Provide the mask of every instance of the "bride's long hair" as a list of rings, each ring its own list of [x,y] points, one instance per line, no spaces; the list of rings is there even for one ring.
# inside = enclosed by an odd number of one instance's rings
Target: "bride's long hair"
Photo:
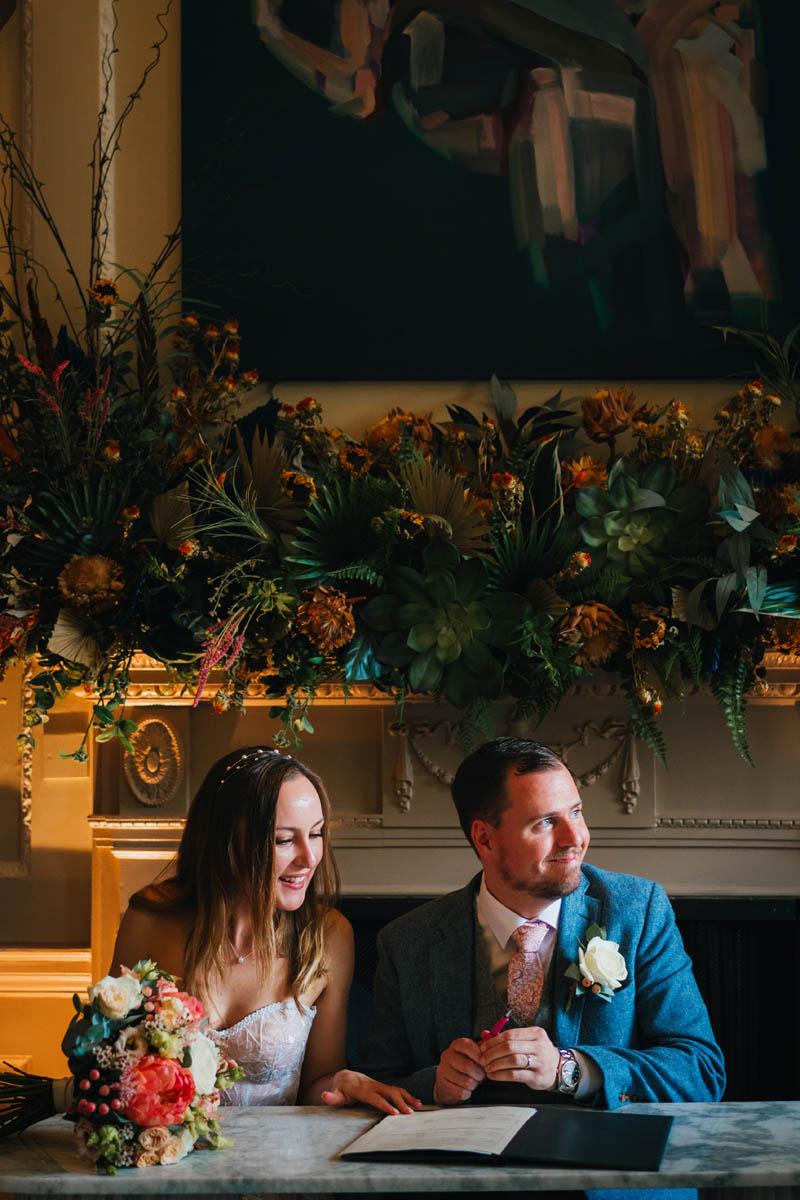
[[[262,745],[232,751],[213,765],[190,806],[178,853],[174,875],[133,895],[130,906],[149,911],[189,911],[195,916],[184,950],[184,986],[206,994],[209,981],[222,976],[230,952],[229,933],[238,904],[245,896],[251,909],[255,960],[266,983],[279,956],[288,956],[292,994],[297,1000],[325,970],[325,932],[327,915],[338,899],[339,877],[329,844],[330,803],[322,780],[302,762]],[[323,851],[301,907],[291,913],[277,908],[275,900],[275,826],[278,797],[283,782],[299,775],[309,780],[320,796],[324,818]]]

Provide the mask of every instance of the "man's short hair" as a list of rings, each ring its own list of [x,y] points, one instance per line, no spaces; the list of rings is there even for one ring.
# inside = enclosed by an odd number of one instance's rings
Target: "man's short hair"
[[[457,769],[451,788],[453,799],[464,834],[472,845],[471,828],[474,820],[479,819],[496,828],[509,804],[506,785],[507,778],[512,771],[519,775],[557,770],[565,766],[561,758],[546,746],[531,740],[513,737],[502,737],[485,743],[465,758]]]

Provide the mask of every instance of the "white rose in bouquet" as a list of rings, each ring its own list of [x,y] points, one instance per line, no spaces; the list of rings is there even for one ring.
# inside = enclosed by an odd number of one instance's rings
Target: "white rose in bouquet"
[[[111,1019],[122,1019],[131,1011],[139,1007],[142,1002],[142,986],[138,977],[132,974],[125,974],[120,977],[105,976],[96,983],[89,987],[88,992],[90,1002],[96,1001],[102,1014]]]
[[[171,1165],[179,1161],[192,1150],[194,1143],[193,1135],[188,1130],[184,1129],[169,1139],[160,1151],[158,1161],[163,1165]]]
[[[584,978],[603,987],[618,989],[626,978],[628,973],[623,956],[619,952],[619,944],[595,935],[588,943],[585,950],[579,948],[579,966]]]
[[[201,1095],[209,1093],[215,1089],[218,1066],[218,1050],[214,1042],[205,1035],[199,1034],[191,1043],[191,1063],[190,1070],[194,1078],[196,1091]]]

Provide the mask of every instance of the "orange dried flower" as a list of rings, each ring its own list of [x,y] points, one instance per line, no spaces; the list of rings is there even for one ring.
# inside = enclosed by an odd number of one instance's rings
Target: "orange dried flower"
[[[578,664],[596,666],[606,662],[618,648],[625,630],[624,623],[617,613],[605,604],[598,602],[589,604],[578,604],[569,609],[559,624],[557,633],[560,641],[570,645],[582,643],[575,659]]]
[[[636,397],[632,390],[623,387],[618,389],[601,388],[583,398],[581,402],[584,428],[591,439],[599,442],[606,441],[629,428],[636,410]]]
[[[123,570],[119,563],[100,555],[74,555],[61,571],[58,577],[59,592],[67,602],[77,608],[100,612],[112,607],[119,600],[124,588]]]
[[[281,472],[281,486],[288,497],[295,503],[306,507],[317,496],[317,490],[313,479],[309,476],[290,469],[286,469]]]
[[[604,464],[589,455],[582,454],[577,458],[562,463],[562,476],[567,487],[580,488],[590,486],[605,486],[607,479],[607,470]]]
[[[369,452],[362,446],[355,444],[348,444],[339,453],[338,460],[341,468],[356,478],[365,475],[369,469],[371,458]]]
[[[316,587],[310,597],[299,605],[294,622],[298,631],[303,634],[324,654],[330,653],[351,641],[355,632],[355,624],[350,601],[345,594],[332,588],[320,585]]]

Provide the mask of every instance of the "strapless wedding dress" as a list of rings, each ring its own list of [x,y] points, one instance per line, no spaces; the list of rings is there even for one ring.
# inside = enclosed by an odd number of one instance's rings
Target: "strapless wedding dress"
[[[246,1070],[246,1078],[222,1093],[221,1103],[225,1105],[252,1106],[257,1105],[292,1105],[296,1103],[306,1045],[316,1011],[289,999],[262,1007],[228,1028],[218,1030],[208,1029],[209,1036],[222,1047],[225,1054]]]

